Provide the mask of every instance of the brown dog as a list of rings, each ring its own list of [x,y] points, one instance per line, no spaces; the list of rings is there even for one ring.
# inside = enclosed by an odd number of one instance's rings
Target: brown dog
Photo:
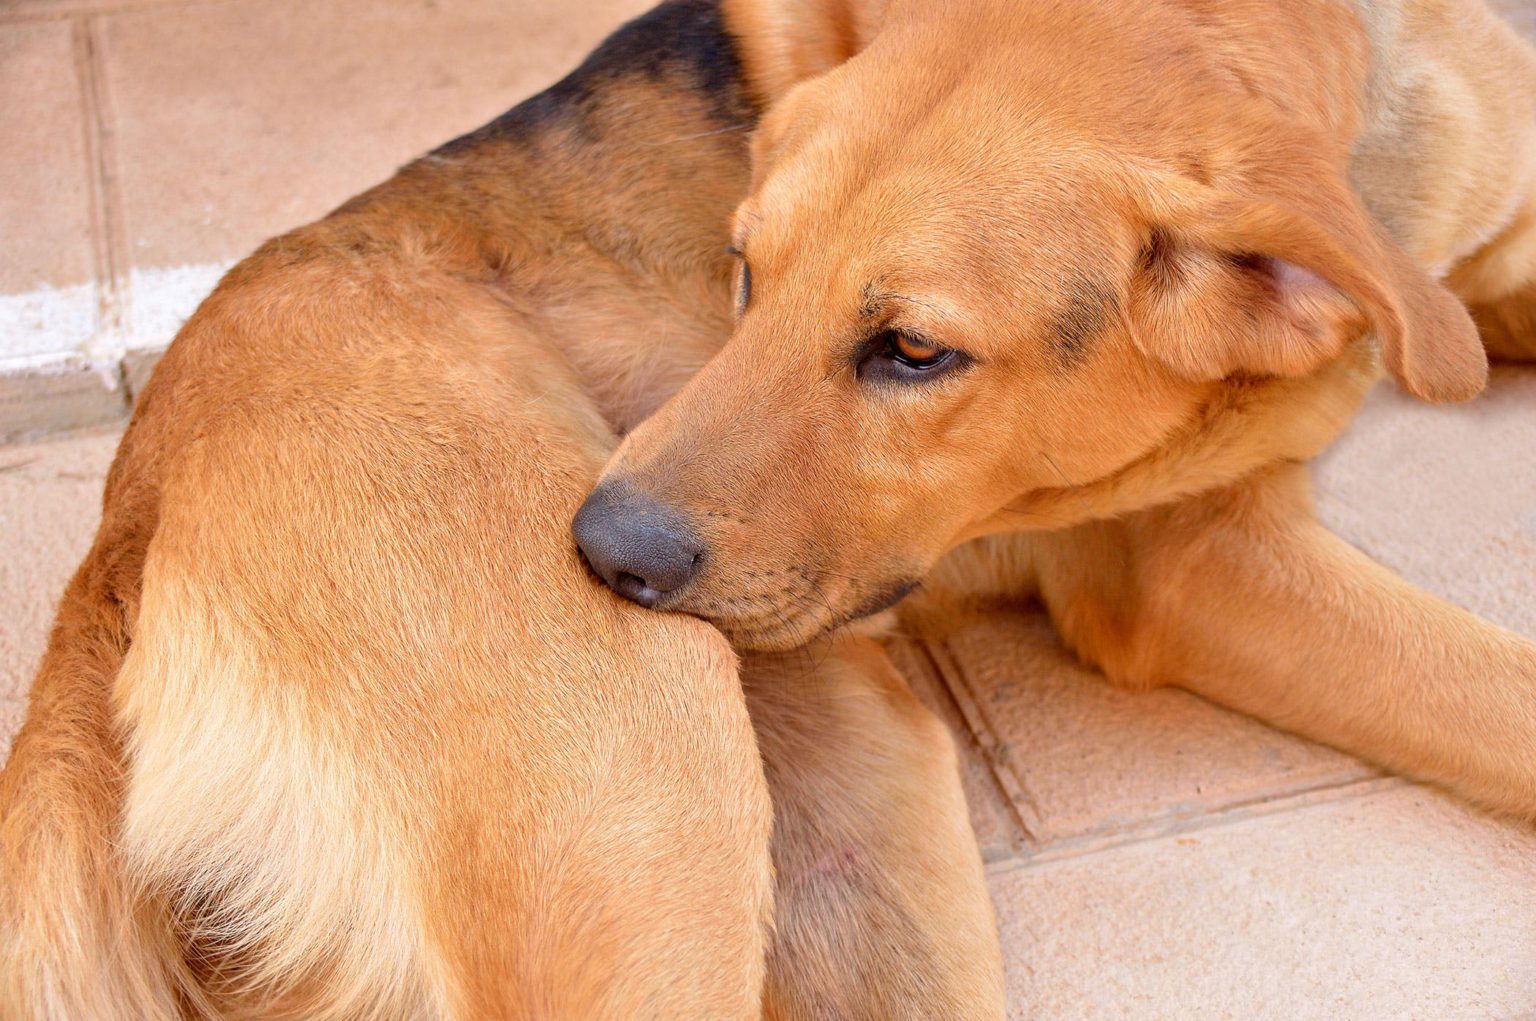
[[[898,600],[949,551],[981,536],[1002,536],[957,552],[930,581],[941,606],[976,592],[1039,594],[1067,642],[1121,685],[1181,684],[1232,707],[1446,786],[1491,808],[1536,819],[1536,645],[1414,589],[1325,532],[1313,518],[1303,463],[1338,435],[1383,364],[1404,388],[1428,400],[1466,400],[1484,386],[1485,354],[1536,358],[1536,55],[1477,0],[1046,0],[1030,4],[989,0],[728,0],[754,94],[772,103],[754,140],[752,193],[735,214],[735,248],[741,253],[737,330],[721,354],[625,442],[575,524],[583,549],[617,589],[645,604],[706,617],[744,647],[784,648]],[[634,521],[665,522],[661,540],[634,531]]]
[[[705,361],[729,330],[731,260],[724,252],[729,214],[748,186],[745,134],[754,112],[712,3],[681,0],[627,26],[569,78],[476,133],[449,144],[320,222],[273,241],[233,270],[185,327],[144,392],[109,479],[101,533],[69,589],[0,788],[0,1011],[6,1018],[499,1018],[994,1017],[1001,1013],[1000,957],[948,735],[870,642],[848,637],[814,651],[736,661],[720,634],[697,620],[643,613],[589,578],[566,528],[617,440]]]

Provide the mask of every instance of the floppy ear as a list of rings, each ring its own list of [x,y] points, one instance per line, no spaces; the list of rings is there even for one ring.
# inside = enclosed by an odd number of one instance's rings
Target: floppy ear
[[[1297,160],[1282,177],[1249,176],[1241,194],[1183,183],[1170,190],[1159,187],[1130,307],[1139,346],[1177,370],[1196,378],[1218,379],[1237,372],[1298,377],[1319,368],[1369,327],[1378,335],[1384,367],[1411,393],[1428,401],[1465,401],[1480,392],[1487,381],[1487,355],[1463,304],[1385,236],[1335,170]]]
[[[751,88],[761,102],[768,105],[802,81],[820,75],[857,54],[874,35],[886,5],[885,0],[724,0],[722,8],[727,29],[734,38]]]

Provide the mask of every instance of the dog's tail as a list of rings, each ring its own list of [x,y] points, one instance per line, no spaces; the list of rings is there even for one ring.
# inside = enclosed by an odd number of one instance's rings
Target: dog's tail
[[[41,669],[32,690],[28,716],[0,778],[0,1017],[22,1019],[153,1019],[195,1016],[203,1013],[163,901],[135,890],[120,864],[116,838],[123,806],[124,768],[121,739],[113,723],[112,686],[128,647],[128,620],[111,584],[115,566],[100,546],[78,571],[64,597]]]

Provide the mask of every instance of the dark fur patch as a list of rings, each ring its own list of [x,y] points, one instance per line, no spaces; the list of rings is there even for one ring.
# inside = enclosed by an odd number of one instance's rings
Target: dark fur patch
[[[487,142],[523,141],[555,123],[571,125],[581,134],[589,133],[593,113],[601,106],[605,89],[616,81],[637,78],[656,85],[678,84],[709,99],[711,117],[722,126],[754,123],[758,113],[743,87],[739,57],[721,19],[718,0],[669,0],[616,30],[568,76],[487,124],[438,148],[432,155],[451,156]]]
[[[1085,358],[1092,339],[1103,330],[1111,318],[1117,300],[1114,291],[1101,282],[1080,277],[1069,287],[1066,307],[1059,313],[1053,325],[1053,343],[1059,360],[1064,368],[1070,369],[1080,365]]]

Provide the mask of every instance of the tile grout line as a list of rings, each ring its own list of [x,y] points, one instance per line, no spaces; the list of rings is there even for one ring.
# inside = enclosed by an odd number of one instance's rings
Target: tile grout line
[[[88,24],[84,19],[72,19],[71,40],[74,69],[81,100],[81,128],[84,147],[88,210],[90,224],[92,269],[97,291],[97,332],[108,313],[108,293],[113,287],[105,206],[105,195],[101,187],[98,120],[95,109],[97,98],[94,86],[94,59]]]
[[[93,360],[103,360],[102,344],[109,347],[117,384],[121,389],[123,372],[121,357],[116,350],[128,334],[129,297],[128,258],[112,108],[106,81],[99,17],[88,15],[75,20],[72,27],[77,71],[84,109],[85,144],[88,167],[93,256],[98,285],[98,321],[95,337],[84,354]]]
[[[1037,807],[1019,777],[1003,767],[998,751],[999,741],[990,722],[976,705],[962,677],[954,676],[960,672],[948,655],[947,647],[942,653],[929,639],[920,639],[913,643],[926,660],[941,689],[965,725],[971,740],[980,752],[995,790],[1006,808],[1009,820],[1021,838],[1014,857],[1027,856],[1044,843],[1043,832],[1036,832],[1043,824]],[[1030,819],[1025,816],[1025,806],[1029,809]]]
[[[1068,838],[1043,844],[1032,854],[988,863],[986,869],[989,876],[1087,858],[1102,853],[1224,828],[1258,819],[1366,798],[1378,793],[1417,785],[1412,781],[1392,775],[1375,775],[1299,789],[1279,796],[1263,796],[1230,805],[1215,811],[1150,819],[1147,825]]]
[[[957,758],[964,753],[958,744],[963,741],[984,763],[986,781],[990,787],[992,795],[1002,807],[1007,828],[1008,859],[1028,854],[1037,841],[1022,817],[1016,804],[998,778],[988,752],[970,719],[962,709],[927,640],[917,637],[907,637],[904,641],[919,661],[918,667],[927,673],[936,697],[942,701],[964,732],[953,734],[956,745]]]

